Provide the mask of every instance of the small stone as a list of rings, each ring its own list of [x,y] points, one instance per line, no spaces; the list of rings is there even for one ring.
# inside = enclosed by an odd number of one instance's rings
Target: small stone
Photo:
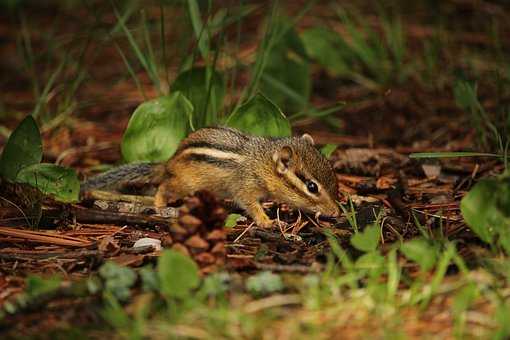
[[[155,251],[159,251],[162,249],[161,242],[160,240],[152,238],[141,238],[134,243],[133,248],[148,246],[152,246]]]
[[[422,169],[425,175],[428,179],[433,179],[439,177],[439,176],[441,173],[441,166],[436,164],[422,164]]]

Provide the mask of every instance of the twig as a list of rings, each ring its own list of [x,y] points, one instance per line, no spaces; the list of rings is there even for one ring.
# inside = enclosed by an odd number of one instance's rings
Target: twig
[[[45,232],[41,232],[28,230],[23,230],[0,226],[0,235],[13,236],[11,237],[22,238],[33,242],[51,244],[65,246],[70,246],[85,247],[89,246],[93,244],[93,242],[73,237]]]
[[[162,225],[160,224],[166,225],[175,218],[166,218],[155,216],[145,216],[140,214],[124,213],[85,208],[80,206],[74,205],[71,211],[76,217],[77,222],[84,223],[121,224],[119,225],[134,224],[147,226]]]
[[[242,237],[244,235],[251,229],[254,224],[254,222],[253,222],[246,228],[245,229],[241,234],[233,241],[233,243],[237,243]]]

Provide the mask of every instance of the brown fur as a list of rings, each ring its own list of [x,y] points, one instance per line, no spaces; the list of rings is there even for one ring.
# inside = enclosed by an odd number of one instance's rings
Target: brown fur
[[[246,135],[235,129],[219,127],[217,128],[206,128],[195,131],[182,141],[176,153],[166,164],[167,177],[160,186],[155,198],[155,205],[162,208],[170,201],[190,195],[199,190],[208,190],[223,198],[231,198],[252,217],[259,226],[269,226],[272,222],[262,209],[260,201],[266,198],[287,203],[296,208],[309,212],[338,217],[339,209],[335,201],[337,197],[337,186],[336,177],[330,164],[313,145],[313,139],[309,136],[286,138],[268,138]],[[315,195],[307,191],[303,178],[315,180],[320,188],[319,193]]]

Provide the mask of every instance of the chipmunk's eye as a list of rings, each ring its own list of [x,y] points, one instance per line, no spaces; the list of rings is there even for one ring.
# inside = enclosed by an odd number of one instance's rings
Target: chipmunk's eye
[[[308,180],[306,183],[307,188],[309,192],[313,193],[317,193],[318,192],[318,188],[317,184],[313,181],[312,180]]]

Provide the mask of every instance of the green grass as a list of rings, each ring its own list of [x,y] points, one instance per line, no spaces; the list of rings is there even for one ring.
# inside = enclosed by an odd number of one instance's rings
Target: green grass
[[[90,278],[87,287],[96,293],[102,292],[104,306],[101,314],[110,329],[99,332],[105,336],[113,332],[122,338],[139,339],[143,338],[178,337],[206,338],[229,337],[255,338],[276,336],[282,332],[292,337],[305,338],[315,336],[332,337],[341,329],[343,334],[351,334],[379,336],[397,333],[404,337],[418,334],[423,337],[432,336],[439,331],[445,331],[444,322],[453,325],[448,334],[460,337],[504,337],[509,335],[510,330],[505,324],[510,306],[502,290],[508,283],[510,276],[501,277],[489,267],[468,268],[458,253],[455,243],[439,239],[428,240],[437,246],[426,245],[409,248],[396,244],[382,255],[377,248],[354,257],[338,244],[335,236],[328,234],[332,252],[323,272],[305,275],[260,273],[241,277],[235,274],[217,273],[198,280],[198,285],[189,285],[190,279],[174,282],[172,273],[162,274],[163,269],[183,270],[193,277],[196,270],[177,256],[169,268],[165,259],[169,259],[169,252],[161,257],[157,268],[146,267],[137,271],[144,288],[139,294],[125,289],[134,286],[133,270],[109,264],[108,270],[100,269],[101,278]],[[8,309],[12,314],[20,306],[51,292],[58,287],[54,278],[47,281],[31,278],[31,289]],[[508,259],[495,259],[499,266],[510,266]],[[478,322],[469,316],[478,313],[479,307],[483,309]],[[447,319],[434,320],[434,314],[448,315]],[[132,279],[120,282],[125,275],[128,270]],[[446,272],[455,268],[459,274],[452,276]],[[422,261],[428,258],[436,259],[426,265]],[[380,227],[376,223],[375,228],[379,233]],[[413,327],[421,330],[414,334]],[[75,290],[83,294],[82,288]]]

